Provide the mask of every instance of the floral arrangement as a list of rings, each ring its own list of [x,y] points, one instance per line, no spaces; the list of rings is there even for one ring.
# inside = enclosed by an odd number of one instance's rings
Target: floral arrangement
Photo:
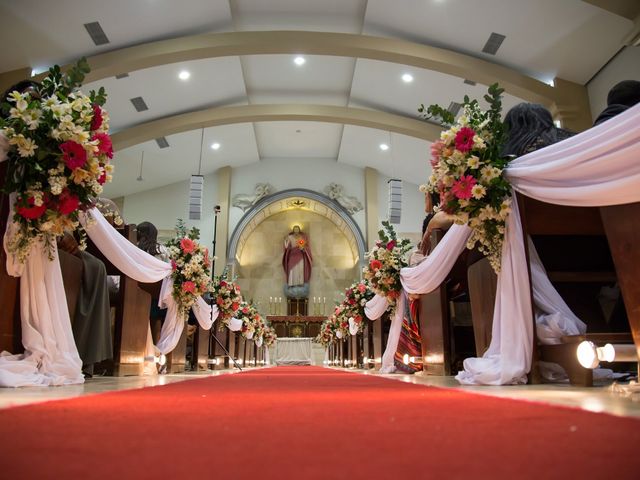
[[[314,338],[314,342],[326,347],[333,343],[337,340],[336,333],[336,318],[332,315],[324,321],[321,325],[319,334]]]
[[[399,240],[390,222],[382,222],[383,229],[379,231],[379,239],[373,249],[367,254],[368,262],[363,269],[363,276],[373,292],[386,298],[391,308],[394,307],[402,289],[400,278],[400,270],[408,265],[405,257],[411,246],[410,241],[406,239]]]
[[[214,298],[219,311],[219,328],[223,329],[235,315],[243,301],[239,286],[235,282],[228,279],[226,269],[221,276],[215,277],[211,285],[211,292]]]
[[[477,100],[471,100],[466,95],[462,106],[463,112],[456,121],[452,113],[436,104],[425,109],[423,105],[418,109],[428,119],[439,117],[448,129],[442,132],[439,140],[431,145],[431,163],[433,170],[428,183],[422,190],[440,194],[439,210],[444,211],[456,224],[467,224],[473,230],[466,247],[472,249],[477,245],[480,252],[488,257],[496,274],[500,269],[500,262],[506,219],[511,210],[511,188],[503,173],[509,159],[501,158],[500,151],[504,137],[504,128],[501,118],[503,88],[495,84],[490,86],[484,98],[489,104],[489,110],[482,110]]]
[[[346,320],[349,328],[349,332],[353,335],[363,330],[365,315],[365,305],[374,295],[374,293],[365,282],[356,282],[345,290],[345,297],[339,305],[335,308],[334,315],[341,321]]]
[[[261,333],[262,326],[264,323],[256,308],[251,304],[243,300],[235,316],[235,318],[242,322],[242,326],[240,330],[242,336],[249,340],[253,339],[256,333]]]
[[[277,339],[277,337],[275,329],[270,325],[265,325],[263,336],[264,346],[269,347],[273,345]]]
[[[178,220],[176,230],[177,234],[175,238],[166,243],[172,267],[173,290],[172,295],[178,306],[178,314],[186,319],[191,308],[200,296],[210,290],[210,261],[208,249],[198,243],[199,235],[199,230],[194,227],[187,233],[183,220]]]
[[[7,101],[0,106],[0,136],[5,136],[10,146],[8,154],[9,165],[3,192],[15,195],[13,232],[9,239],[8,250],[22,262],[26,261],[31,247],[36,240],[42,240],[52,260],[55,238],[66,232],[79,231],[81,248],[85,247],[86,235],[79,222],[79,212],[93,207],[96,197],[102,193],[104,184],[111,181],[113,149],[109,131],[109,118],[102,106],[107,101],[104,89],[85,95],[78,88],[90,70],[85,58],[81,60],[64,75],[58,66],[53,66],[41,84],[35,84],[24,92],[14,91],[9,94]]]

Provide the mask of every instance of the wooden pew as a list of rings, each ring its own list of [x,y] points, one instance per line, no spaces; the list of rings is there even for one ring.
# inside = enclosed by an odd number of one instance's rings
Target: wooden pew
[[[459,369],[464,358],[475,354],[475,349],[472,345],[472,328],[467,326],[454,326],[452,319],[454,312],[450,307],[455,306],[457,299],[466,299],[468,294],[467,279],[467,266],[470,259],[470,253],[466,249],[459,257],[448,276],[442,284],[432,292],[420,296],[419,317],[420,332],[422,343],[423,371],[430,375],[448,376],[454,373]],[[431,238],[432,248],[440,242],[446,232],[441,230],[433,230]]]
[[[9,275],[6,270],[6,255],[1,244],[0,247],[0,351],[8,351],[15,354],[24,352],[21,339],[19,296],[19,279]],[[6,230],[9,210],[9,196],[0,192],[0,238],[4,239],[4,234]],[[0,185],[4,185],[8,162],[0,162]]]
[[[120,277],[120,284],[115,306],[116,310],[114,330],[114,343],[113,376],[143,375],[144,367],[144,358],[149,321],[149,314],[152,297],[150,293],[159,292],[160,284],[141,284],[121,273],[89,240],[87,251],[102,261],[105,265],[108,275],[116,275]],[[135,245],[136,241],[135,225],[131,224],[119,231]]]
[[[640,229],[633,222],[640,216],[640,203],[604,208],[559,206],[538,201],[519,194],[517,199],[521,215],[524,236],[530,235],[551,280],[572,310],[587,324],[588,335],[563,337],[560,345],[537,345],[537,338],[534,338],[534,359],[531,377],[532,383],[540,380],[536,360],[549,361],[560,364],[566,371],[572,384],[591,386],[593,381],[592,370],[582,368],[577,361],[576,350],[580,341],[588,339],[597,344],[621,342],[629,332],[607,332],[607,326],[594,297],[599,287],[619,281],[636,349],[640,352],[640,284],[637,274],[640,264],[640,254],[636,243]],[[529,245],[525,242],[525,250],[529,259]]]

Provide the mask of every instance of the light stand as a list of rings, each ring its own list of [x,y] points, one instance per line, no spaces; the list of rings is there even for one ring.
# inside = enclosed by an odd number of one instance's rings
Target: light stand
[[[230,354],[229,352],[216,336],[215,332],[215,328],[213,325],[213,307],[215,303],[213,295],[210,295],[211,319],[210,340],[212,337],[215,341],[232,361],[235,367],[242,371],[242,369],[236,361]],[[215,277],[215,261],[217,225],[218,216],[221,210],[221,206],[217,205],[214,208],[214,227],[213,231],[212,254],[211,274],[213,280]],[[211,355],[213,349],[211,340],[209,343],[209,354]]]

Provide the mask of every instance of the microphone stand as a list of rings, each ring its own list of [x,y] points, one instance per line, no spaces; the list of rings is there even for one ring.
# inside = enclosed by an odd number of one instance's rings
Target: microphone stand
[[[236,368],[242,371],[242,369],[234,358],[220,341],[215,333],[215,328],[213,324],[213,307],[215,303],[214,296],[210,293],[211,318],[211,322],[210,338],[213,338],[220,347],[231,360]],[[214,224],[212,248],[212,258],[211,271],[212,281],[215,277],[215,257],[216,247],[217,225],[218,215],[220,212],[220,206],[216,205],[214,208]],[[213,350],[211,340],[208,346],[211,354]]]

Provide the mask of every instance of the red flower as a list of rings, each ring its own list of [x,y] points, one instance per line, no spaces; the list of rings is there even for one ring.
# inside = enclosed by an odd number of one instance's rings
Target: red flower
[[[360,293],[365,293],[366,291],[366,286],[362,283],[361,282],[358,286],[358,289]]]
[[[220,280],[220,286],[222,287],[226,287],[227,285],[227,281],[226,283],[223,279],[221,282]]]
[[[72,213],[78,209],[79,203],[79,197],[73,194],[66,188],[65,188],[59,196],[58,199],[58,211],[64,215],[68,215]]]
[[[74,170],[85,165],[87,159],[87,155],[85,150],[83,146],[75,141],[69,140],[60,145],[60,148],[63,153],[63,160],[69,169]]]
[[[472,188],[476,185],[477,181],[474,177],[470,175],[465,175],[467,176],[462,176],[459,180],[455,181],[453,185],[451,190],[455,196],[459,199],[469,200],[472,195]]]
[[[45,202],[40,206],[34,206],[35,201],[33,197],[29,197],[27,202],[30,207],[18,206],[16,208],[17,213],[23,217],[27,219],[35,220],[39,218],[46,212],[47,208]]]
[[[461,152],[469,152],[473,147],[473,139],[475,135],[475,131],[468,127],[462,127],[457,133],[455,139],[456,148]]]
[[[103,170],[99,178],[98,177],[98,182],[100,185],[104,185],[105,184],[107,179],[107,175],[106,170]]]
[[[182,288],[183,292],[193,293],[195,292],[196,286],[193,282],[189,281],[185,281],[184,283],[183,281]]]
[[[239,308],[239,303],[235,302],[233,302],[232,305],[232,309],[234,312],[238,310]]]
[[[113,148],[111,139],[109,135],[105,133],[96,133],[91,140],[94,141],[98,140],[98,154],[105,154],[109,158],[113,158]]]
[[[224,301],[222,297],[220,296],[218,296],[216,300],[216,303],[221,306],[222,304],[223,306]]]
[[[172,271],[176,271],[177,269],[177,264],[172,258],[171,263]]]
[[[180,246],[183,252],[186,254],[192,253],[196,248],[196,243],[192,240],[188,238],[183,238],[180,242]]]
[[[242,310],[242,313],[246,315],[247,314],[249,313],[249,309],[246,307],[245,306]]]
[[[375,271],[376,270],[380,269],[382,267],[382,263],[379,260],[375,259],[371,261],[370,264],[371,269]]]
[[[90,129],[93,131],[97,130],[101,127],[103,123],[103,119],[102,110],[100,106],[96,104],[97,105],[93,105],[93,117]]]
[[[388,251],[392,251],[394,247],[395,249],[396,244],[395,240],[391,240],[391,241],[387,243],[386,247]]]

